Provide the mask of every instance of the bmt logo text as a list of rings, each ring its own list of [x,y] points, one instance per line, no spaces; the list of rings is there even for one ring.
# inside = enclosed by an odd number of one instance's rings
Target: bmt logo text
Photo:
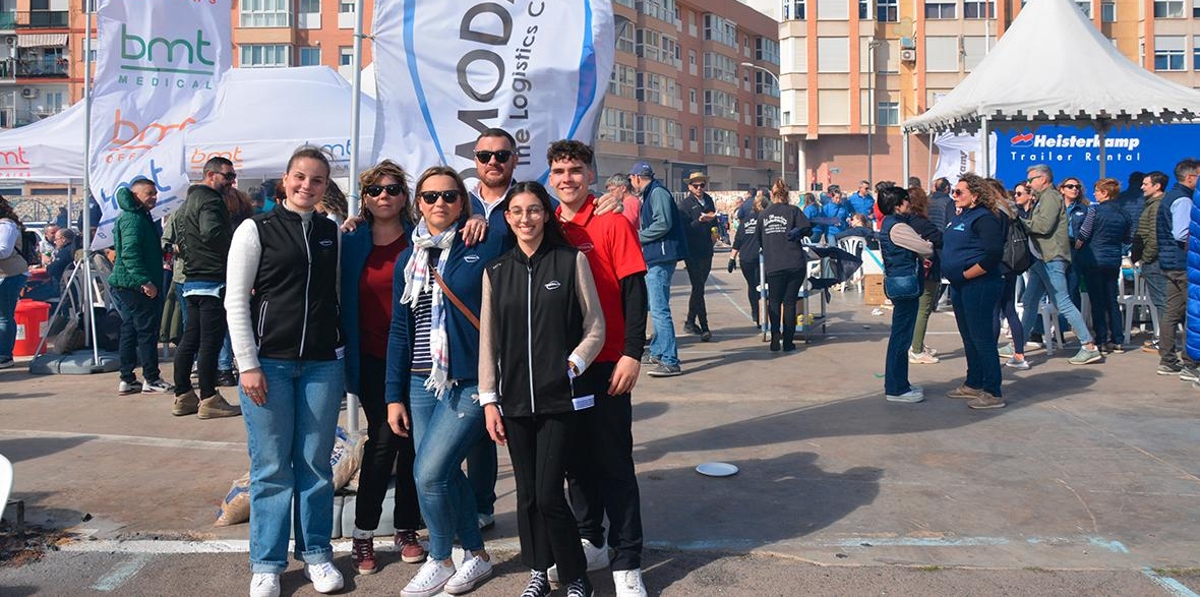
[[[139,149],[150,149],[162,141],[174,131],[181,131],[196,121],[190,117],[179,123],[167,124],[153,122],[140,127],[136,123],[122,119],[121,112],[118,108],[115,112],[115,121],[111,143],[114,147],[111,151]]]
[[[3,168],[8,169],[19,169],[28,168],[29,164],[24,151],[23,147],[19,146],[14,150],[0,151],[0,159],[3,163]]]
[[[126,25],[121,24],[121,58],[127,61],[139,61],[156,64],[180,64],[180,59],[188,65],[202,65],[210,67],[215,65],[214,60],[206,54],[206,48],[211,48],[212,42],[205,40],[204,29],[197,29],[194,41],[187,38],[170,39],[163,37],[153,37],[148,40],[140,36],[128,33]],[[136,66],[125,64],[120,68],[132,70],[144,70],[177,72],[169,69]],[[211,70],[197,70],[195,71],[183,71],[194,74],[213,74]]]

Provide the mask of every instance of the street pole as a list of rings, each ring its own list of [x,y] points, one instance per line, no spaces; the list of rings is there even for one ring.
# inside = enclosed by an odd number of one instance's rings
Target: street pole
[[[783,132],[782,125],[780,121],[779,126],[781,145],[779,152],[780,154],[780,178],[786,183],[786,139]],[[781,97],[782,91],[782,86],[780,76],[765,68],[749,62],[742,62],[741,66],[759,70],[771,76],[775,81]]]
[[[884,43],[876,39],[868,43],[868,115],[867,146],[868,167],[867,179],[872,186],[875,182],[873,175],[873,145],[876,105],[874,95],[875,63],[875,50]]]

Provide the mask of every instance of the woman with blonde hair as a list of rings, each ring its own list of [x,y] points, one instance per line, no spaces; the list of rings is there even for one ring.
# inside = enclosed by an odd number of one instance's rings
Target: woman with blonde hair
[[[796,350],[794,339],[796,324],[796,302],[806,274],[806,256],[801,242],[811,231],[811,225],[801,209],[789,203],[789,188],[780,178],[771,189],[771,204],[758,213],[755,233],[763,255],[763,270],[768,286],[768,317],[771,333],[770,350],[790,352]]]

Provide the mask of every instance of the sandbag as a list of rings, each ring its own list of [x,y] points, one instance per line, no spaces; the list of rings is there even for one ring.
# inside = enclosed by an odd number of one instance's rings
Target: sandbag
[[[213,526],[226,526],[243,523],[250,519],[250,475],[248,471],[244,476],[234,481],[228,493],[219,505],[217,518]]]
[[[361,438],[357,440],[350,437],[342,427],[338,426],[335,432],[335,442],[331,457],[331,463],[333,471],[334,491],[342,489],[358,471],[361,465],[365,442]]]

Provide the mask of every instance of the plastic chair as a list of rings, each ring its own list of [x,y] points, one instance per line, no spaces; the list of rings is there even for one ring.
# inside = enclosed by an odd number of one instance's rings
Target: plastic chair
[[[861,258],[866,248],[866,239],[862,237],[853,236],[846,237],[838,241],[838,247],[843,250],[851,254]],[[853,285],[861,292],[863,288],[864,275],[861,266],[843,286],[843,291],[846,286]]]
[[[1043,298],[1039,306],[1039,315],[1041,316],[1043,325],[1045,346],[1047,356],[1053,356],[1056,351],[1055,344],[1057,342],[1059,348],[1065,348],[1065,342],[1062,330],[1058,324],[1059,320],[1059,316],[1056,305],[1052,302],[1048,296]]]
[[[13,467],[10,461],[0,453],[0,518],[2,518],[6,506],[13,486]]]
[[[1145,280],[1141,275],[1139,268],[1133,268],[1133,288],[1132,293],[1127,295],[1123,294],[1118,297],[1118,302],[1124,310],[1124,327],[1126,340],[1131,338],[1137,308],[1141,307],[1149,312],[1154,332],[1154,337],[1157,337],[1160,327],[1157,309],[1152,302],[1149,296],[1148,286]]]

